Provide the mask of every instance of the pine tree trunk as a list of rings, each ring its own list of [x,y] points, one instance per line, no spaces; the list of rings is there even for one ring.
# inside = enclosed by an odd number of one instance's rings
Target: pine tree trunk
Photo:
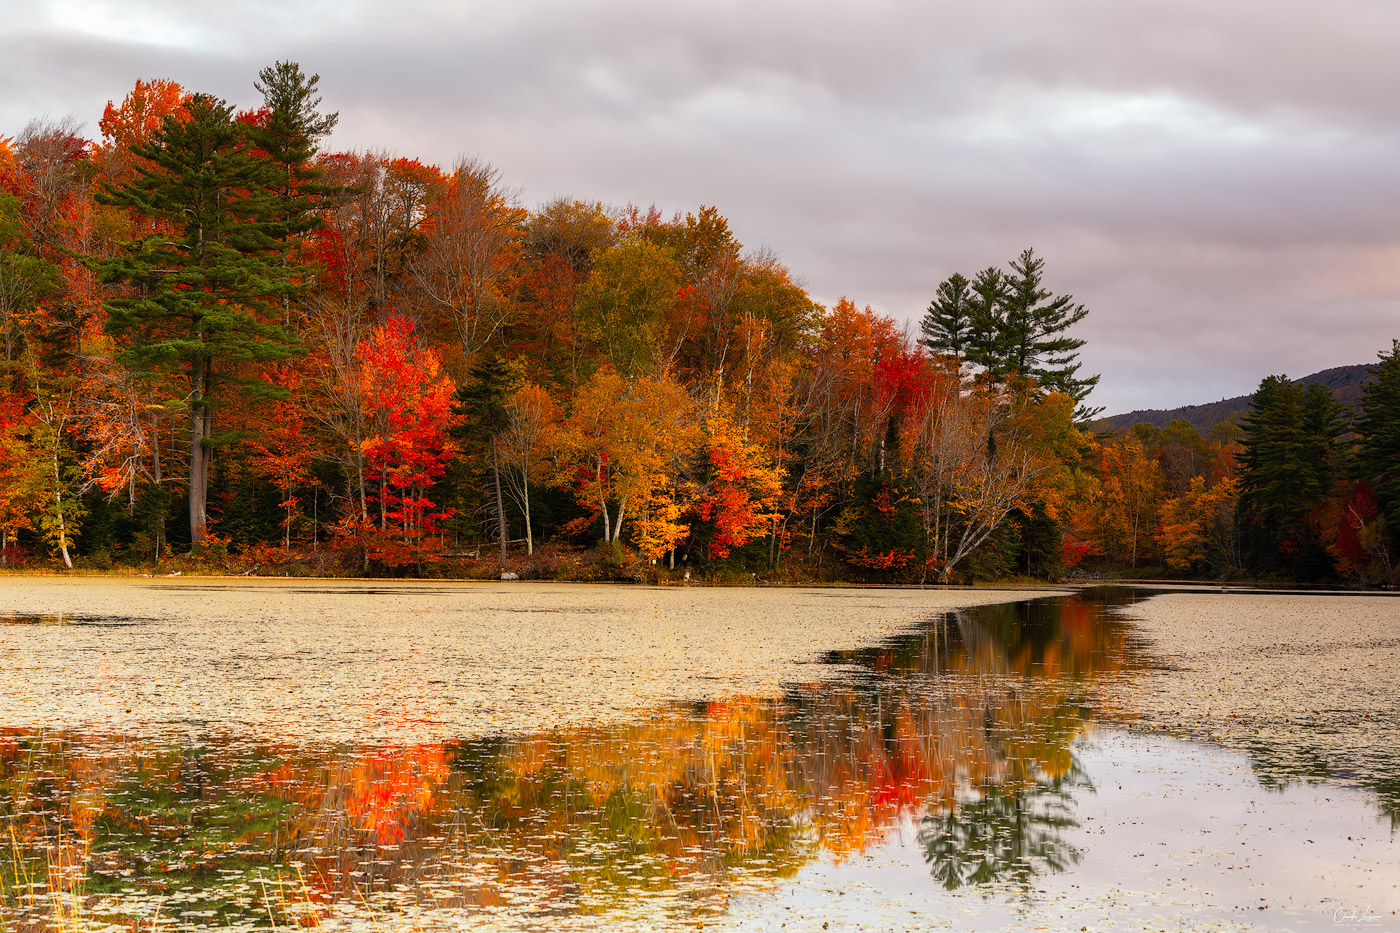
[[[209,449],[205,444],[205,439],[210,433],[210,416],[206,406],[208,383],[207,362],[196,363],[191,405],[189,489],[189,517],[192,548],[205,536],[207,523],[207,500]]]
[[[493,437],[491,444],[492,468],[498,520],[500,555],[500,561],[503,568],[507,560],[508,528],[500,480],[496,442]]]
[[[201,406],[197,405],[191,415],[190,470],[189,483],[189,521],[192,546],[204,536],[207,517],[205,498],[207,491],[207,475],[205,453],[203,442],[205,414]]]

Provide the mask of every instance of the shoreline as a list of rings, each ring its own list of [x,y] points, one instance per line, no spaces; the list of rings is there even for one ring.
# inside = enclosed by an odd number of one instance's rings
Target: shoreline
[[[607,580],[559,579],[538,578],[505,580],[489,577],[442,576],[424,577],[241,574],[184,570],[168,573],[0,568],[0,582],[13,579],[65,581],[147,582],[193,580],[211,582],[277,584],[324,584],[339,583],[383,586],[480,585],[507,584],[533,588],[547,586],[593,586],[664,590],[687,589],[778,590],[814,589],[931,592],[986,591],[1068,593],[1117,588],[1173,593],[1253,594],[1400,597],[1400,590],[1357,585],[1296,583],[1264,580],[1250,581],[1203,581],[1199,580],[1117,579],[1061,582],[1011,579],[993,582],[953,583],[877,583],[854,581],[815,581],[757,580],[746,582],[699,579],[654,581],[629,579]]]

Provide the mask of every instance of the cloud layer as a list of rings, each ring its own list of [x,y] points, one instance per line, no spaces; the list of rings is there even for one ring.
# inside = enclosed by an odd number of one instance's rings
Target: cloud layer
[[[1372,360],[1400,331],[1400,56],[1400,7],[1368,0],[1123,3],[1119,0],[1010,0],[997,4],[906,2],[519,2],[298,3],[233,0],[214,5],[144,0],[115,5],[95,0],[0,0],[0,134],[13,134],[32,116],[76,113],[93,127],[107,99],[121,99],[137,77],[168,77],[248,105],[257,68],[287,58],[321,74],[326,106],[342,113],[332,147],[385,149],[444,163],[468,152],[498,164],[531,202],[559,195],[684,210],[715,203],[746,243],[776,249],[821,301],[848,296],[903,319],[916,320],[942,277],[1004,262],[1028,245],[1046,256],[1051,287],[1087,303],[1085,369],[1104,373],[1095,401],[1113,411],[1201,402],[1252,390],[1262,376]]]

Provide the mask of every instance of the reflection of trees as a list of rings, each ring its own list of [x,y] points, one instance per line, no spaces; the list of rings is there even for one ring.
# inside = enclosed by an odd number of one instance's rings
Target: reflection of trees
[[[630,910],[643,893],[685,914],[721,909],[735,891],[790,875],[823,851],[840,858],[879,843],[897,822],[929,813],[921,834],[940,882],[970,883],[1064,866],[1074,857],[1060,839],[1070,823],[1069,796],[1080,783],[1071,750],[1087,721],[1098,678],[1118,676],[1129,662],[1122,627],[1103,623],[1099,606],[1073,599],[960,613],[869,650],[831,656],[852,673],[836,681],[792,688],[781,698],[745,698],[661,709],[639,722],[452,743],[323,751],[209,739],[197,748],[141,748],[107,741],[16,735],[0,741],[0,812],[19,827],[19,848],[35,853],[59,837],[78,841],[86,855],[88,889],[126,898],[157,892],[179,897],[165,910],[212,910],[219,922],[283,911],[263,893],[265,878],[296,873],[303,879],[302,907],[326,910],[390,891],[443,910],[512,909],[537,912]]]
[[[1295,726],[1297,738],[1292,741],[1280,741],[1276,736],[1265,739],[1225,735],[1223,743],[1239,749],[1247,755],[1256,778],[1262,787],[1281,792],[1295,785],[1313,785],[1326,781],[1369,788],[1375,795],[1381,819],[1388,823],[1392,831],[1400,831],[1400,751],[1377,736],[1375,748],[1367,749],[1368,756],[1359,763],[1342,759],[1334,749],[1316,747],[1316,723],[1300,722]]]
[[[1067,774],[1026,784],[1015,784],[988,788],[971,800],[941,812],[931,810],[922,819],[918,837],[934,877],[949,891],[965,885],[1004,880],[1025,891],[1041,872],[1061,872],[1081,859],[1079,851],[1065,841],[1062,834],[1079,826],[1073,817],[1073,798],[1070,787],[1089,784],[1077,765]]]

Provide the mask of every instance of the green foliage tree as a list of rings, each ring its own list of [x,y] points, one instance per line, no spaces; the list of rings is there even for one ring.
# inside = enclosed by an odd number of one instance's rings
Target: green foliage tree
[[[1285,572],[1303,579],[1329,576],[1333,568],[1315,529],[1309,526],[1309,517],[1331,491],[1341,469],[1342,452],[1338,439],[1345,429],[1341,408],[1328,389],[1316,383],[1304,389],[1280,375],[1265,378],[1252,398],[1243,426],[1239,503],[1249,541],[1248,545],[1257,569]]]
[[[929,305],[921,326],[925,345],[936,352],[948,355],[962,357],[967,354],[973,330],[972,305],[972,283],[960,273],[955,273],[939,285],[934,298]]]
[[[258,154],[245,126],[234,119],[230,105],[212,96],[196,93],[179,113],[166,118],[150,141],[133,147],[137,160],[135,178],[119,187],[107,187],[96,195],[100,201],[161,221],[173,234],[158,231],[128,242],[117,256],[96,264],[105,282],[127,286],[107,301],[109,332],[127,342],[120,361],[139,371],[174,371],[185,382],[189,409],[189,519],[192,544],[205,534],[210,457],[214,446],[229,439],[214,432],[214,416],[222,388],[232,385],[245,395],[274,394],[271,385],[238,369],[245,364],[285,359],[302,349],[290,329],[272,322],[278,300],[296,289],[302,270],[279,261],[291,226],[274,193],[280,180],[277,164]]]
[[[1089,313],[1069,295],[1056,295],[1044,286],[1044,261],[1029,248],[1008,264],[1009,273],[992,267],[982,271],[970,282],[958,273],[941,283],[922,324],[926,345],[937,352],[961,356],[1001,379],[1013,374],[1032,379],[1044,390],[1061,392],[1076,400],[1076,420],[1083,424],[1103,410],[1081,404],[1100,380],[1098,375],[1081,377],[1077,353],[1086,341],[1067,335],[1069,330]]]
[[[320,114],[319,109],[322,100],[317,94],[318,74],[307,77],[296,63],[279,61],[272,66],[262,69],[254,86],[263,96],[265,110],[261,120],[255,123],[251,135],[256,143],[279,168],[279,179],[275,189],[278,197],[302,214],[307,205],[301,199],[307,184],[321,177],[322,172],[312,164],[321,139],[328,136],[338,122],[338,113]]]
[[[898,417],[890,417],[876,460],[856,477],[852,487],[851,503],[838,520],[838,536],[850,565],[866,575],[878,579],[910,577],[915,573],[922,575],[928,551],[926,534],[921,520],[919,495],[913,478],[908,472],[902,451]]]
[[[0,189],[0,341],[3,345],[4,361],[9,364],[16,359],[21,349],[26,319],[36,302],[55,293],[59,287],[59,271],[57,266],[39,257],[33,243],[26,234],[21,217],[21,198]]]
[[[315,209],[326,199],[347,189],[321,184],[323,170],[314,163],[320,140],[329,135],[338,121],[338,113],[320,114],[321,98],[316,94],[319,75],[305,76],[297,63],[278,61],[272,66],[262,69],[254,86],[263,96],[264,107],[247,129],[251,140],[275,166],[275,180],[269,175],[278,218],[282,225],[281,238],[285,239],[320,228],[322,222]],[[284,250],[283,265],[289,265],[293,257]]]
[[[682,278],[673,250],[642,239],[634,239],[597,256],[592,274],[579,290],[578,307],[586,329],[607,358],[619,372],[626,376],[651,375],[664,370],[673,357],[684,334],[675,334],[674,314]]]
[[[1357,424],[1360,439],[1358,457],[1359,472],[1369,481],[1379,503],[1392,539],[1400,545],[1400,340],[1393,341],[1391,351],[1379,353],[1380,362],[1375,367],[1376,380],[1365,388],[1361,404],[1362,415]]]
[[[970,330],[967,342],[967,357],[969,361],[981,365],[990,372],[1001,373],[1006,369],[997,363],[1002,353],[1001,317],[1006,293],[1006,278],[999,268],[989,266],[978,273],[973,280],[970,298]]]
[[[458,440],[466,454],[480,458],[489,470],[492,480],[494,495],[494,512],[499,539],[500,559],[503,565],[506,561],[509,537],[508,522],[500,474],[500,437],[512,426],[508,399],[517,381],[508,363],[498,357],[488,357],[478,362],[471,370],[468,381],[457,389],[454,413],[461,419],[451,431],[452,436]]]

